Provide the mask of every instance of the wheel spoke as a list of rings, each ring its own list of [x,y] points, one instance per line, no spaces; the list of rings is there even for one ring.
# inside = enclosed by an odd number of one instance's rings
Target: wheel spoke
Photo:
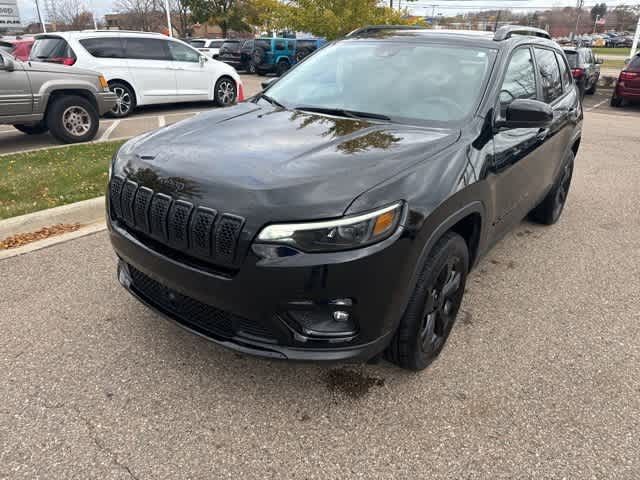
[[[442,290],[442,295],[447,299],[451,298],[458,290],[460,287],[461,281],[461,277],[462,277],[460,273],[452,270],[450,275]]]

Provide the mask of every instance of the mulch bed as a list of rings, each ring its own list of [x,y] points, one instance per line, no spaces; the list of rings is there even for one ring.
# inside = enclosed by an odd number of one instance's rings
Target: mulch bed
[[[77,231],[81,226],[78,222],[74,224],[59,224],[48,227],[44,227],[34,232],[24,233],[11,236],[4,239],[0,240],[0,250],[15,248],[20,247],[32,242],[63,234],[69,232]]]

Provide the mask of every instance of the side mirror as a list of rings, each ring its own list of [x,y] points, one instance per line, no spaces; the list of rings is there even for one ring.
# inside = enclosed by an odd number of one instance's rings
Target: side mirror
[[[505,119],[498,121],[496,126],[503,129],[528,128],[546,128],[553,119],[553,109],[547,104],[538,100],[522,99],[515,99],[507,106]]]
[[[267,89],[268,88],[279,79],[277,78],[271,78],[271,79],[263,81],[261,84],[263,90]]]
[[[203,66],[207,60],[207,58],[203,55],[202,54],[199,58],[199,62],[200,66]]]
[[[3,63],[0,63],[0,70],[4,70],[8,72],[13,72],[15,69],[15,64],[14,60],[10,57],[6,56],[7,57],[4,56],[0,57]]]

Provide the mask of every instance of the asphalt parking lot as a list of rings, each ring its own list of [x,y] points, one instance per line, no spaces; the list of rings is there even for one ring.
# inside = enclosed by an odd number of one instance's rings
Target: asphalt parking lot
[[[240,478],[245,479],[443,478],[640,479],[640,219],[639,110],[629,109],[622,115],[597,106],[597,97],[587,98],[585,130],[567,206],[558,225],[543,227],[525,222],[501,241],[472,274],[458,322],[441,357],[424,373],[408,373],[386,363],[361,366],[298,364],[264,360],[229,352],[162,320],[125,293],[115,280],[115,259],[104,232],[0,262],[0,479],[90,479]]]
[[[215,107],[212,102],[189,103],[142,107],[125,119],[118,119],[102,118],[95,140],[107,140],[133,136],[189,118],[201,112]],[[9,125],[0,125],[0,154],[22,151],[51,146],[61,144],[47,133],[42,135],[26,135]],[[245,96],[251,96],[260,91],[261,87],[260,83],[269,78],[255,75],[241,75],[244,87]]]

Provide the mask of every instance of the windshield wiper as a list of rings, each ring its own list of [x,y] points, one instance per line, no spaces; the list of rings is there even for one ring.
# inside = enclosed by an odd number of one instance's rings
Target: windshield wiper
[[[364,118],[388,121],[392,120],[388,116],[380,114],[336,108],[330,108],[311,106],[306,106],[302,105],[294,108],[294,109],[316,113],[324,113],[329,115],[349,117],[350,118]]]
[[[282,104],[276,100],[269,96],[264,93],[259,93],[257,97],[257,98],[261,98],[264,99],[273,105],[283,109],[287,108]]]

